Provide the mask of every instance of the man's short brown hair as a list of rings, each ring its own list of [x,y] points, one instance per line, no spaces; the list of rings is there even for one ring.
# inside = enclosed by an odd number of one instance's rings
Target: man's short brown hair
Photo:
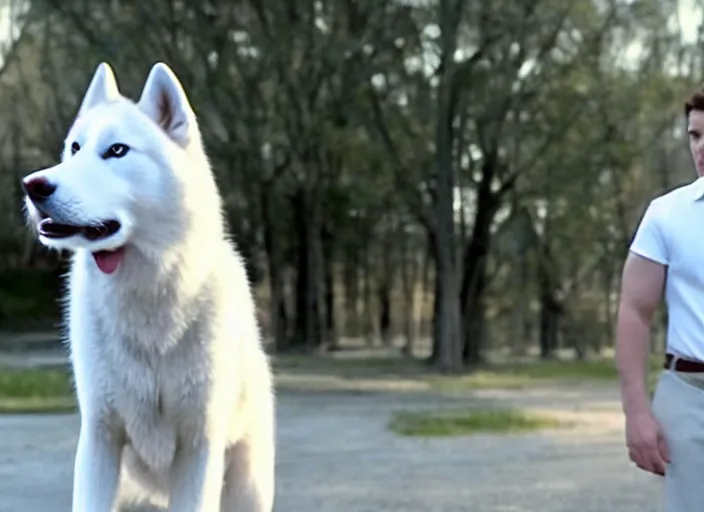
[[[694,92],[690,97],[685,103],[684,108],[685,118],[688,120],[691,111],[696,110],[704,111],[704,90],[699,90],[701,91]]]

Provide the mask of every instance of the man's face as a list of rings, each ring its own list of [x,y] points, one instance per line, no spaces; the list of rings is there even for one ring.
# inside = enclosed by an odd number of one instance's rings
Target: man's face
[[[704,111],[700,110],[692,110],[689,115],[688,125],[688,129],[690,149],[696,168],[698,176],[704,176]]]

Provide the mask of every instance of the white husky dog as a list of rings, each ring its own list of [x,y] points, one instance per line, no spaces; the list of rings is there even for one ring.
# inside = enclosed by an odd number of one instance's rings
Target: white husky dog
[[[253,301],[243,262],[226,237],[218,191],[202,143],[196,116],[178,79],[163,62],[152,67],[138,103],[121,96],[112,69],[103,62],[97,69],[66,138],[61,164],[26,175],[23,184],[28,218],[43,245],[73,252],[67,295],[67,324],[81,423],[74,468],[73,512],[110,512],[123,507],[125,491],[135,483],[172,512],[271,512],[274,500],[274,398],[270,365],[262,346]]]

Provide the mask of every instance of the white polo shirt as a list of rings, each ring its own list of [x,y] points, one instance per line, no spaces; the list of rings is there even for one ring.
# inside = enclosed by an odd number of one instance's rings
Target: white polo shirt
[[[651,201],[646,210],[629,249],[634,253],[667,266],[665,295],[668,311],[667,350],[683,357],[704,361],[704,178],[699,178],[692,183],[677,188]]]

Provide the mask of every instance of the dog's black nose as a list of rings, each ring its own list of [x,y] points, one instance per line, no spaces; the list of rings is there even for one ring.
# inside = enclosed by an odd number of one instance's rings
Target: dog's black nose
[[[49,182],[46,178],[39,177],[27,180],[27,179],[22,181],[23,189],[30,199],[35,202],[41,202],[49,198],[53,194],[56,189],[56,185]]]

